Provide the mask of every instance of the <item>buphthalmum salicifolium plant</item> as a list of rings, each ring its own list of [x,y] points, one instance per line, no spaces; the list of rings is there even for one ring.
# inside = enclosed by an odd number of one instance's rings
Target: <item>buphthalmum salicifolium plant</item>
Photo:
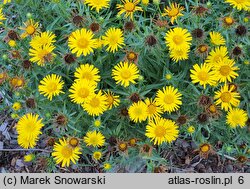
[[[46,0],[42,1],[28,0],[2,1],[0,10],[1,40],[0,84],[2,97],[1,110],[7,112],[16,120],[17,142],[20,147],[28,150],[24,160],[36,162],[43,158],[53,167],[52,171],[56,171],[55,164],[64,167],[76,166],[80,168],[84,166],[92,166],[100,170],[115,172],[124,167],[129,171],[138,171],[146,167],[146,171],[151,172],[155,167],[168,165],[169,161],[162,156],[164,151],[171,151],[176,140],[180,139],[195,142],[201,154],[209,154],[210,150],[236,158],[247,159],[249,155],[249,69],[250,53],[249,22],[250,4],[249,0],[221,0],[217,1],[197,0],[180,1],[174,0],[165,1],[131,0]],[[42,146],[49,150],[47,154],[27,153]]]

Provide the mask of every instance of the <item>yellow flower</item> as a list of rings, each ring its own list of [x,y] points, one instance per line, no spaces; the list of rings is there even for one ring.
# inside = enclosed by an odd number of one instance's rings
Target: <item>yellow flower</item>
[[[241,109],[237,108],[234,108],[232,109],[228,112],[226,117],[227,119],[227,124],[232,128],[236,128],[234,127],[240,126],[241,128],[245,126],[248,118],[247,112]]]
[[[133,16],[134,12],[139,11],[143,11],[142,8],[137,6],[138,3],[139,5],[140,0],[121,0],[123,4],[117,4],[117,9],[119,10],[118,15],[123,15],[121,14],[125,13],[125,18],[130,17],[131,20],[133,20]]]
[[[103,8],[108,8],[109,6],[109,4],[110,0],[85,0],[84,3],[89,5],[90,7],[91,5],[91,10],[95,8],[98,13],[99,13],[99,11]]]
[[[17,140],[19,145],[24,148],[26,148],[26,149],[31,147],[31,148],[35,147],[36,143],[38,140],[38,136],[42,133],[41,130],[41,128],[45,125],[42,123],[42,119],[37,119],[40,117],[36,114],[29,113],[21,117],[16,126],[16,131],[17,129],[18,136]]]
[[[6,4],[11,2],[11,0],[3,0],[3,4]]]
[[[94,124],[94,126],[98,128],[99,127],[100,127],[102,123],[101,122],[101,121],[97,119],[98,120],[95,120],[93,124]]]
[[[130,84],[131,83],[135,84],[136,83],[135,80],[139,78],[139,72],[138,68],[135,64],[126,62],[121,62],[113,68],[112,72],[112,76],[113,78],[116,82],[116,84],[120,84],[125,87],[128,87]]]
[[[146,100],[145,98],[145,103],[147,106],[147,115],[148,119],[153,119],[157,117],[159,117],[162,112],[162,108],[160,107],[156,104],[156,100],[151,99],[147,98]]]
[[[79,29],[71,33],[68,40],[68,45],[70,48],[72,53],[76,53],[76,56],[79,57],[82,55],[86,56],[89,54],[93,53],[95,48],[97,48],[97,40],[92,38],[94,37],[94,36],[93,32],[84,28],[80,29]]]
[[[39,85],[38,88],[39,92],[46,97],[51,101],[53,96],[57,96],[61,93],[65,93],[61,90],[63,89],[64,81],[60,80],[62,79],[61,76],[54,74],[50,74],[52,75],[48,75],[41,80]]]
[[[47,32],[43,32],[38,35],[37,35],[31,39],[30,44],[30,46],[36,49],[36,48],[40,48],[45,45],[50,45],[54,43],[55,41],[56,35],[49,31],[45,31]]]
[[[193,134],[195,131],[195,127],[194,126],[190,126],[187,128],[187,132],[190,134]]]
[[[129,107],[128,112],[130,119],[137,123],[137,122],[141,122],[146,120],[147,118],[147,106],[144,102],[140,101],[136,103],[134,103]]]
[[[170,49],[170,50],[174,49],[178,49],[178,50],[182,49],[186,49],[190,47],[192,38],[190,33],[189,33],[187,29],[179,28],[181,27],[177,27],[173,29],[171,29],[166,33],[165,40],[166,44]]]
[[[142,0],[142,4],[146,5],[147,6],[149,4],[149,0]]]
[[[217,77],[219,82],[232,82],[232,79],[235,79],[238,75],[235,71],[240,69],[236,66],[235,65],[235,61],[232,59],[224,58],[217,62],[217,64],[214,64],[213,70],[214,69],[215,70],[215,74]]]
[[[121,29],[113,28],[109,28],[105,33],[104,37],[103,35],[102,37],[103,41],[103,45],[108,46],[107,49],[107,51],[112,52],[118,51],[118,48],[120,48],[125,45],[124,43],[124,39],[122,30]]]
[[[106,171],[111,169],[112,167],[113,166],[109,163],[104,163],[103,168],[105,169],[103,170],[107,170]]]
[[[33,154],[27,154],[29,155],[25,155],[24,158],[24,162],[30,162],[34,160],[35,159],[35,155]]]
[[[97,160],[97,161],[101,159],[102,157],[102,152],[98,151],[95,151],[93,154],[93,159]]]
[[[197,64],[196,63],[193,67],[193,70],[190,70],[191,74],[190,76],[192,80],[192,83],[198,83],[204,87],[205,89],[207,84],[208,84],[215,87],[217,79],[217,75],[215,75],[215,72],[211,70],[213,68],[207,64],[205,63],[200,66]]]
[[[183,60],[187,60],[189,57],[189,48],[184,48],[186,49],[174,49],[170,50],[170,58],[176,62]]]
[[[92,116],[98,116],[104,113],[108,108],[106,100],[107,100],[105,95],[103,94],[101,90],[96,94],[94,94],[90,96],[82,106],[87,113]]]
[[[157,118],[159,119],[152,120],[151,119],[146,127],[146,133],[145,135],[153,141],[154,141],[154,145],[160,145],[164,142],[168,142],[169,143],[176,140],[178,136],[179,132],[178,127],[175,122],[168,119],[161,118]]]
[[[10,40],[8,43],[9,46],[11,47],[15,47],[16,45],[16,41],[14,40]]]
[[[48,44],[46,44],[41,47],[37,48],[30,48],[29,52],[29,56],[31,56],[30,61],[35,63],[35,62],[40,66],[45,66],[43,65],[47,62],[51,62],[53,59],[55,55],[53,52],[53,51],[55,48],[55,46]]]
[[[108,109],[112,109],[112,107],[117,107],[119,105],[120,101],[119,97],[118,95],[114,95],[114,93],[110,91],[105,92],[104,90],[105,97],[106,96]]]
[[[178,92],[178,90],[171,86],[166,86],[168,87],[164,87],[162,90],[158,90],[156,96],[155,101],[156,99],[156,104],[162,108],[163,108],[163,111],[166,112],[170,113],[175,111],[179,109],[181,104],[182,104],[181,98],[182,94]]]
[[[164,10],[164,14],[163,12],[162,16],[167,16],[171,19],[171,23],[174,24],[174,22],[179,16],[183,16],[183,14],[181,13],[184,9],[185,8],[176,3],[171,3],[169,7],[166,7]]]
[[[83,80],[87,80],[91,82],[96,82],[96,83],[100,81],[99,70],[99,69],[90,64],[86,63],[88,64],[83,64],[78,67],[75,72],[74,75],[75,76],[77,81],[79,80],[79,81]]]
[[[77,104],[81,104],[83,103],[94,94],[96,85],[94,82],[91,82],[87,80],[80,80],[82,81],[77,81],[73,83],[74,84],[70,87],[69,92],[72,93],[68,96],[71,98],[71,101]]]
[[[99,147],[103,146],[105,142],[105,138],[101,132],[93,131],[89,131],[86,134],[85,138],[84,136],[84,142],[85,142],[87,146],[91,146],[92,145],[94,147]]]
[[[207,63],[211,66],[213,67],[216,63],[222,59],[226,58],[228,54],[227,48],[224,46],[219,46],[221,47],[216,47],[215,49],[210,52],[205,62],[206,63]]]
[[[39,24],[38,22],[34,22],[34,20],[32,19],[27,20],[24,24],[24,27],[21,27],[19,28],[25,32],[21,34],[21,38],[24,38],[28,36],[34,37],[36,35],[40,32]]]
[[[221,87],[220,91],[215,92],[215,96],[214,99],[216,100],[215,104],[217,105],[221,104],[221,109],[225,109],[223,110],[227,111],[232,109],[232,106],[237,107],[239,105],[240,101],[238,98],[240,98],[240,94],[237,92],[232,92],[233,88],[229,88],[229,86],[227,85],[223,85],[225,86]]]
[[[218,32],[210,32],[209,34],[211,39],[210,39],[212,44],[217,45],[225,45],[226,42],[223,36]]]
[[[169,74],[169,73],[165,75],[165,77],[167,80],[171,80],[172,78],[172,74]]]
[[[226,3],[228,3],[235,8],[239,10],[244,10],[248,11],[250,6],[250,1],[248,0],[225,0]]]
[[[2,11],[2,8],[0,8],[0,25],[3,24],[1,21],[6,20],[6,19]]]
[[[21,103],[19,102],[15,102],[12,106],[13,110],[17,111],[20,110],[21,106]]]
[[[71,160],[75,165],[77,160],[81,157],[78,156],[83,153],[80,152],[80,147],[76,146],[78,147],[73,148],[68,144],[67,140],[64,139],[66,138],[61,138],[63,139],[59,139],[59,143],[55,143],[55,146],[54,144],[52,155],[56,161],[56,164],[58,164],[62,163],[61,166],[64,167],[66,166],[69,167]]]

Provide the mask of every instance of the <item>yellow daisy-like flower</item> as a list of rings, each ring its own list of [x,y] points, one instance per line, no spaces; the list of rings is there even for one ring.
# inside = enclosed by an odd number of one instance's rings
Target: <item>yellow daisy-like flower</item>
[[[130,84],[131,83],[135,84],[136,83],[135,80],[139,78],[139,72],[138,68],[135,64],[126,62],[121,62],[113,68],[112,72],[112,76],[113,78],[116,82],[116,84],[120,84],[125,87],[128,87]]]
[[[160,107],[156,104],[156,100],[151,99],[147,98],[145,99],[145,103],[147,106],[147,116],[149,120],[152,119],[157,118],[155,117],[159,117],[162,112],[162,108]]]
[[[179,28],[181,27],[177,27],[173,29],[170,29],[166,34],[165,39],[166,45],[171,49],[169,50],[175,49],[179,49],[177,50],[189,48],[190,47],[192,38],[190,33],[189,33],[187,29]]]
[[[6,19],[2,11],[2,8],[0,8],[0,25],[4,23],[1,22],[4,20],[6,20]]]
[[[102,37],[103,41],[103,45],[108,46],[107,49],[107,51],[112,52],[118,51],[118,48],[120,48],[125,45],[124,40],[123,33],[121,29],[117,28],[109,28],[105,33],[104,37],[103,35]]]
[[[141,7],[137,6],[139,4],[140,0],[122,0],[122,3],[124,4],[117,4],[117,9],[119,10],[118,15],[123,15],[121,14],[125,13],[125,18],[130,17],[131,20],[133,20],[133,16],[134,12],[139,11],[143,11]]]
[[[34,22],[34,20],[32,19],[27,20],[24,24],[24,27],[20,27],[20,29],[24,31],[21,35],[21,38],[24,38],[28,36],[34,37],[35,35],[39,34],[40,31],[39,24],[38,22]]]
[[[49,31],[47,31],[45,32],[40,33],[40,35],[36,35],[35,38],[34,36],[30,42],[30,46],[34,48],[39,48],[43,46],[43,45],[47,45],[47,44],[49,45],[54,43],[55,41],[56,35]]]
[[[111,169],[112,167],[113,166],[109,163],[104,163],[103,167],[105,171],[106,170],[107,171]]]
[[[57,96],[61,93],[65,93],[61,90],[63,89],[64,81],[63,82],[61,76],[54,74],[50,74],[52,75],[48,75],[41,80],[39,85],[38,88],[39,92],[49,99],[51,101],[53,96]]]
[[[83,138],[85,143],[86,143],[87,146],[91,146],[92,145],[94,147],[99,147],[103,146],[105,142],[105,138],[103,134],[101,132],[97,132],[96,130],[94,131],[89,131],[87,132],[85,137]]]
[[[55,143],[54,147],[53,148],[52,156],[53,156],[56,162],[56,164],[60,164],[61,162],[61,166],[64,167],[66,166],[69,167],[71,161],[72,162],[74,163],[75,165],[77,161],[78,161],[80,157],[79,155],[82,154],[81,151],[80,147],[77,146],[73,148],[74,147],[70,146],[65,138],[61,138],[63,139],[59,139],[59,143]]]
[[[90,96],[82,106],[87,113],[92,116],[98,116],[104,113],[108,108],[107,104],[107,100],[106,96],[102,93],[102,91],[97,92],[99,93]]]
[[[189,57],[189,50],[190,52],[189,48],[185,48],[187,49],[174,49],[170,50],[170,58],[176,62],[184,60],[187,60]]]
[[[102,152],[100,151],[96,151],[93,153],[93,157],[92,155],[93,159],[94,159],[98,161],[99,160],[102,158]]]
[[[232,82],[232,79],[234,79],[239,75],[235,71],[240,69],[236,66],[235,65],[235,61],[232,59],[224,58],[217,62],[217,64],[214,64],[214,65],[213,69],[215,70],[215,74],[217,77],[219,82]]]
[[[108,109],[112,109],[113,107],[117,107],[119,105],[120,101],[119,96],[114,94],[113,92],[109,91],[105,92],[104,90],[104,95],[106,96],[106,100],[108,108]]]
[[[76,80],[87,80],[91,82],[96,82],[96,83],[100,81],[99,70],[99,69],[90,64],[81,64],[83,65],[79,65],[81,66],[77,68],[74,74],[74,75],[76,78]]]
[[[6,4],[11,2],[11,0],[3,0],[3,4]]]
[[[216,63],[222,59],[226,58],[228,56],[228,52],[226,47],[225,46],[221,46],[219,47],[218,47],[212,50],[209,54],[206,60],[205,59],[205,63],[209,63],[208,64],[213,67]]]
[[[180,4],[175,3],[171,3],[169,7],[166,7],[164,10],[164,14],[163,12],[162,16],[167,16],[171,19],[171,23],[174,24],[174,21],[179,17],[184,15],[181,13],[184,9],[184,7],[179,5]]]
[[[225,45],[226,42],[223,36],[218,32],[211,32],[209,33],[210,37],[211,43],[215,45]]]
[[[141,122],[146,120],[147,118],[147,106],[144,102],[140,101],[136,103],[134,103],[129,107],[128,112],[130,119],[137,123],[137,122]]]
[[[31,148],[35,147],[36,143],[38,140],[38,136],[42,133],[41,130],[44,125],[42,122],[42,119],[39,119],[39,116],[36,114],[29,113],[21,117],[16,126],[16,131],[17,129],[18,136],[17,140],[19,145],[24,148]]]
[[[162,90],[158,90],[156,96],[155,101],[156,99],[156,104],[162,108],[163,108],[163,111],[166,112],[170,113],[175,111],[179,109],[182,104],[181,98],[182,94],[178,92],[178,89],[176,89],[172,86],[166,86],[168,87],[164,87]]]
[[[72,86],[70,87],[69,92],[72,93],[68,96],[71,98],[71,101],[77,104],[81,104],[85,102],[86,102],[87,99],[95,93],[96,84],[93,82],[86,80],[81,80],[74,82]]]
[[[71,33],[68,40],[68,45],[70,48],[72,53],[76,53],[76,56],[79,57],[82,55],[86,56],[91,53],[93,53],[95,48],[97,48],[97,40],[92,38],[94,37],[94,35],[92,31],[84,28],[80,29],[79,29]]]
[[[238,126],[242,127],[241,128],[245,126],[248,118],[247,112],[241,109],[237,108],[234,108],[232,109],[228,112],[226,117],[227,119],[227,125],[228,123],[231,128],[236,128]]]
[[[228,3],[235,8],[239,10],[244,10],[249,11],[250,3],[250,1],[248,0],[225,0],[226,3]]]
[[[17,111],[21,109],[22,106],[20,102],[15,102],[12,106],[13,110]]]
[[[99,13],[100,10],[104,8],[108,8],[109,6],[109,4],[110,0],[85,0],[84,3],[85,4],[89,4],[87,5],[91,6],[91,10],[93,9],[97,9],[95,10]]]
[[[35,159],[35,155],[33,154],[27,154],[29,155],[25,155],[24,158],[24,162],[30,162],[34,160]]]
[[[217,75],[215,75],[215,71],[212,71],[212,67],[205,63],[200,66],[197,64],[194,65],[192,70],[190,70],[191,74],[190,76],[192,80],[192,83],[198,83],[204,87],[205,89],[207,84],[208,84],[215,87],[217,79]]]
[[[162,118],[158,118],[154,120],[150,120],[147,126],[146,127],[146,131],[145,135],[153,141],[154,141],[154,145],[160,145],[164,142],[168,142],[169,143],[174,141],[177,139],[179,132],[178,127],[174,121],[167,119]]]
[[[55,46],[48,44],[46,44],[41,47],[37,48],[30,48],[29,52],[29,56],[31,56],[30,61],[36,63],[40,66],[44,66],[46,62],[51,62],[55,56],[55,53],[54,55],[53,51],[55,48]]]
[[[237,107],[239,105],[240,101],[238,98],[240,98],[240,94],[237,92],[233,92],[233,87],[229,88],[229,86],[227,85],[223,85],[225,86],[221,87],[220,91],[215,92],[215,96],[214,99],[216,100],[215,104],[217,105],[221,104],[221,109],[225,109],[223,110],[227,111],[232,109],[232,106]]]

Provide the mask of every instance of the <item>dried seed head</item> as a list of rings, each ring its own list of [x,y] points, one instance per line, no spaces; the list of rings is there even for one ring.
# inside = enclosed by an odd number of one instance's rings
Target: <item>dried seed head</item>
[[[92,32],[98,32],[100,29],[100,25],[99,24],[94,22],[95,23],[92,23],[89,27]]]
[[[234,56],[240,56],[242,53],[242,49],[238,46],[236,46],[233,50],[232,52]]]
[[[187,121],[187,117],[184,115],[182,115],[178,117],[177,122],[179,125],[184,125]]]
[[[237,160],[238,162],[242,163],[246,163],[248,159],[246,158],[248,157],[242,155],[238,157]]]
[[[71,64],[75,62],[76,60],[75,56],[72,54],[67,54],[64,56],[64,60],[66,64]]]
[[[26,101],[26,106],[29,108],[34,109],[36,106],[35,99],[31,98],[28,98]]]
[[[14,59],[21,59],[21,55],[19,51],[18,50],[15,50],[11,51],[11,58]]]
[[[27,70],[29,70],[32,66],[31,62],[28,60],[24,60],[23,63],[23,68]]]
[[[236,29],[235,31],[237,35],[242,36],[246,35],[247,31],[247,28],[243,25],[239,25]]]
[[[211,100],[209,96],[203,95],[199,98],[198,103],[200,106],[206,106],[210,104],[211,104]]]
[[[19,38],[18,34],[13,30],[10,30],[7,35],[8,35],[9,38],[13,40],[18,40]]]
[[[73,17],[73,23],[78,26],[82,24],[83,22],[83,17],[78,15],[77,15]]]
[[[194,10],[196,15],[200,16],[204,16],[208,10],[208,9],[200,5],[201,6],[195,7],[195,9]]]
[[[54,146],[55,142],[55,138],[51,137],[47,140],[47,146]]]
[[[121,109],[120,112],[122,116],[126,117],[130,114],[128,114],[128,109],[125,107]]]
[[[68,122],[68,120],[66,116],[61,114],[59,115],[57,115],[55,119],[56,123],[60,126],[66,126],[66,125]]]
[[[117,144],[117,140],[116,137],[112,136],[108,139],[108,143],[112,146],[115,146]]]
[[[135,27],[134,23],[131,21],[129,21],[125,23],[124,26],[124,30],[129,31],[131,32]]]
[[[146,39],[146,44],[150,46],[155,46],[157,44],[157,40],[155,36],[153,35],[149,35]]]
[[[136,103],[141,100],[140,99],[140,98],[139,94],[135,93],[133,93],[129,98],[131,101]]]
[[[192,34],[193,38],[200,39],[204,37],[204,31],[202,29],[198,28],[196,30],[195,28],[192,32]]]
[[[204,123],[208,121],[208,115],[206,113],[202,113],[198,115],[198,120],[200,123]]]

